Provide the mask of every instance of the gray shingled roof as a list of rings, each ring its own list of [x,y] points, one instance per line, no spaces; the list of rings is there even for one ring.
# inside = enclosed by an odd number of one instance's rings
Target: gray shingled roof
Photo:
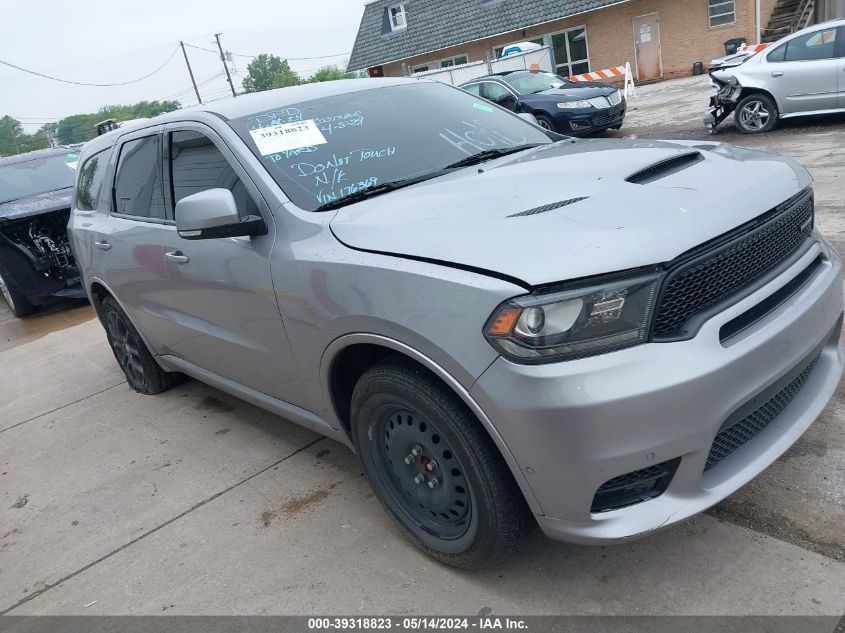
[[[625,0],[404,0],[408,27],[402,31],[382,33],[386,30],[386,8],[403,0],[378,0],[366,5],[349,63],[349,70],[357,70],[408,58],[428,52],[553,20],[620,3]]]

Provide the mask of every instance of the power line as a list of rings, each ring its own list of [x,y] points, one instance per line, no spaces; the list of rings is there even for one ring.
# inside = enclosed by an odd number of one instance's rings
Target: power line
[[[123,82],[106,84],[81,82],[63,79],[28,69],[22,67],[0,59],[0,64],[34,75],[44,78],[64,83],[83,86],[104,87],[111,87],[122,86],[137,83],[146,79],[161,71],[172,59],[180,48],[177,46],[166,60],[158,67],[147,75],[133,80]]]
[[[350,53],[341,53],[341,54],[307,57],[286,57],[282,56],[282,58],[291,61],[302,61],[334,58],[341,57],[348,55]],[[219,55],[218,51],[197,46],[189,43],[185,43],[185,46],[217,55]],[[254,59],[258,55],[252,55],[240,53],[230,53],[231,55],[241,57]]]

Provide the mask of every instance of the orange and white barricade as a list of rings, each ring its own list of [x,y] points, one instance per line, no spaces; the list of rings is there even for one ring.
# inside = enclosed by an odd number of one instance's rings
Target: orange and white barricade
[[[572,81],[595,81],[609,79],[624,78],[624,92],[626,99],[631,95],[637,96],[636,87],[634,83],[633,76],[630,63],[626,61],[626,65],[591,72],[568,77]]]
[[[770,44],[764,43],[754,45],[742,44],[737,50],[738,54],[739,53],[749,52],[758,53],[763,50],[769,46]]]

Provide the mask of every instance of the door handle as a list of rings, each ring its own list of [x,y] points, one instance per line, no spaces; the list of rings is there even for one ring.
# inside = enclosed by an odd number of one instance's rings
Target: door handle
[[[175,251],[165,253],[165,258],[169,261],[180,265],[188,263],[190,260],[190,258],[182,253],[179,249]]]
[[[110,250],[113,247],[109,243],[105,241],[99,242],[95,241],[94,244],[95,247],[101,250],[106,251]]]
[[[773,77],[779,77],[783,76],[784,73],[781,71],[775,71],[771,73],[772,78]]]

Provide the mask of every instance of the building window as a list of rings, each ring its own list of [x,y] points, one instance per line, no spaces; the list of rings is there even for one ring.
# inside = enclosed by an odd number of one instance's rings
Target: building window
[[[464,54],[441,60],[429,62],[411,67],[412,74],[422,73],[441,68],[447,68],[468,63],[468,56]]]
[[[578,27],[552,35],[552,44],[554,55],[556,74],[566,77],[590,72],[590,66],[586,31],[586,27]]]
[[[512,45],[513,44],[506,44],[508,45],[494,47],[493,51],[495,60],[501,58],[504,49]],[[538,38],[531,39],[526,41],[537,44],[541,46],[545,46],[545,42],[543,36]]]
[[[400,3],[388,7],[388,15],[391,31],[395,31],[405,29],[407,26],[404,4]]]
[[[451,67],[468,63],[468,59],[466,55],[461,55],[449,59],[443,60],[439,63],[441,68]]]
[[[708,0],[709,27],[713,27],[732,24],[736,21],[735,6],[735,0]]]

